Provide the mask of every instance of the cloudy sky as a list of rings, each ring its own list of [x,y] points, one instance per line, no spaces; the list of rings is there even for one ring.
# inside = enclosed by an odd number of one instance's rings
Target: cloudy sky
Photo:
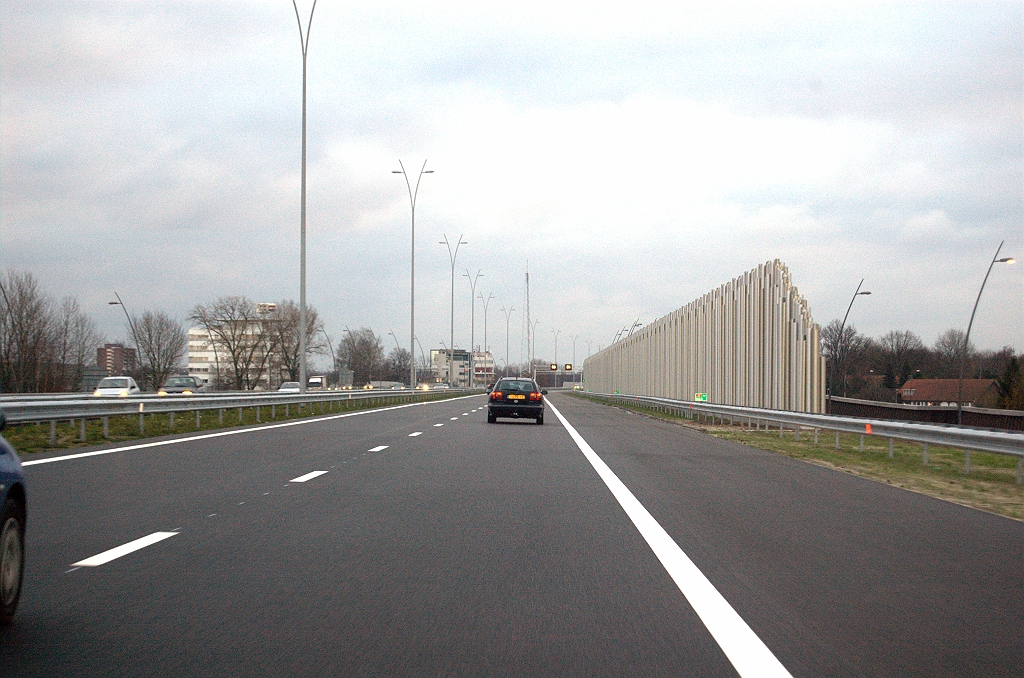
[[[861,277],[872,294],[857,301],[850,322],[867,335],[911,329],[929,344],[948,327],[965,327],[985,270],[1001,239],[1007,254],[1024,258],[1024,22],[1020,3],[764,4],[345,3],[321,0],[313,19],[308,60],[308,302],[319,309],[332,336],[363,325],[409,342],[409,202],[397,160],[413,170],[429,159],[417,206],[417,335],[426,351],[447,341],[451,267],[442,235],[469,241],[458,253],[457,273],[484,271],[476,291],[489,295],[488,340],[499,359],[505,357],[503,307],[511,308],[511,361],[519,360],[523,278],[529,260],[532,316],[539,324],[537,357],[554,358],[554,330],[560,330],[559,361],[571,360],[570,335],[578,335],[577,363],[637,317],[646,324],[764,261],[782,259],[821,325],[842,316]],[[124,335],[118,308],[106,305],[116,289],[133,311],[162,309],[184,320],[192,306],[232,294],[266,301],[298,298],[301,74],[299,29],[291,2],[76,2],[64,0],[0,5],[0,268],[31,271],[54,296],[75,295],[110,339]],[[971,333],[981,348],[1024,347],[1024,266],[996,265]],[[455,342],[470,345],[470,284],[456,277]],[[483,344],[483,306],[478,304],[476,342]]]

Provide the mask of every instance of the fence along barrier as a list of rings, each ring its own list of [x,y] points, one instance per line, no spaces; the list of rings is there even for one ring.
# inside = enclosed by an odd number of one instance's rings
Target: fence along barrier
[[[583,365],[587,390],[604,393],[620,392],[685,400],[697,393],[706,393],[710,401],[734,405],[817,413],[824,412],[825,365],[820,349],[820,328],[814,323],[807,303],[792,284],[788,268],[778,259],[753,269],[589,357]]]
[[[145,395],[133,397],[103,398],[84,396],[74,399],[63,398],[43,399],[0,399],[0,408],[9,424],[36,423],[48,423],[50,446],[56,443],[56,423],[60,421],[80,419],[83,433],[86,419],[99,419],[103,421],[104,436],[109,435],[109,417],[138,414],[139,433],[145,435],[145,415],[194,412],[198,423],[201,411],[218,410],[218,425],[224,425],[223,415],[226,408],[237,408],[240,423],[243,409],[282,405],[286,408],[286,418],[290,405],[311,407],[314,403],[332,403],[336,401],[366,401],[372,405],[377,401],[411,402],[476,393],[481,389],[449,389],[442,392],[404,390],[389,391],[386,396],[370,391],[335,391],[301,394],[260,393],[256,394],[213,394],[193,396],[167,396]],[[300,408],[296,415],[302,415]]]

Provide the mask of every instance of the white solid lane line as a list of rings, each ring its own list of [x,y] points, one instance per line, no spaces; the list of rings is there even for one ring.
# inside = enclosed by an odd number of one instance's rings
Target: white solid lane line
[[[179,534],[178,532],[156,532],[146,536],[83,560],[72,564],[71,567],[95,567],[104,564],[128,554]]]
[[[326,471],[314,471],[288,481],[294,483],[303,483],[320,476],[329,473]]]
[[[238,435],[286,427],[306,425],[357,416],[362,416],[408,408],[435,404],[478,396],[461,396],[453,399],[412,403],[394,406],[298,420],[260,426],[252,426],[166,440],[131,445],[33,460],[22,461],[23,467],[105,455],[121,452],[158,447],[214,438]]]
[[[390,446],[386,445],[382,445],[374,447],[368,450],[368,452],[379,452],[384,450],[388,448]]]
[[[792,677],[788,671],[660,525],[558,410],[548,402],[548,406],[559,420],[617,500],[742,678],[758,676]]]
[[[416,437],[422,435],[422,432],[418,431],[415,432],[411,433],[410,433],[408,437]]]

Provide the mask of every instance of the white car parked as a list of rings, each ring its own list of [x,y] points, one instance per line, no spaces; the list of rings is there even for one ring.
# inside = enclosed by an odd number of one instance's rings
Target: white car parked
[[[284,382],[279,386],[278,392],[285,393],[298,393],[301,391],[299,382]]]
[[[131,395],[139,394],[141,390],[132,377],[124,376],[103,378],[99,383],[93,393],[94,396],[104,396],[127,397]]]

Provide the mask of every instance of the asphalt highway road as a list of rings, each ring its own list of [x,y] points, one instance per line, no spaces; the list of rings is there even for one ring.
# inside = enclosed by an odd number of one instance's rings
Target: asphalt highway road
[[[854,676],[1024,675],[1024,524],[710,437],[682,427],[557,393],[550,396],[545,425],[511,421],[487,425],[484,395],[200,437],[178,436],[175,443],[39,463],[68,453],[28,457],[29,506],[26,574],[21,605],[14,623],[0,632],[0,676],[272,675],[377,676],[724,676],[733,675]]]

